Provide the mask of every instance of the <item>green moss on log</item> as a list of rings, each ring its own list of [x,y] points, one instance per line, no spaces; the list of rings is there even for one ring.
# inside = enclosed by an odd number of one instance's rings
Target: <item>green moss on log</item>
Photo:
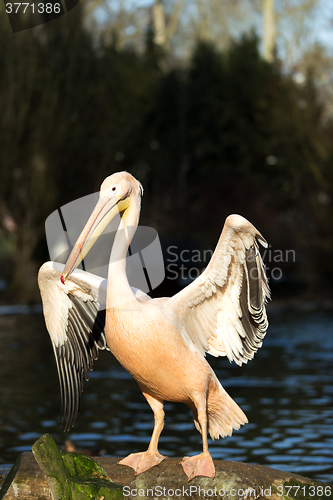
[[[48,483],[55,499],[60,498],[68,498],[67,484],[66,481],[68,477],[68,473],[58,448],[55,442],[49,434],[46,434],[33,444],[32,449],[37,462],[44,473],[46,474]]]
[[[33,445],[32,449],[36,459],[40,467],[46,475],[54,499],[73,500],[106,500],[118,499],[123,498],[122,486],[116,484],[111,481],[104,469],[91,458],[78,453],[60,452],[56,444],[50,435],[46,434]]]
[[[122,489],[116,488],[114,484],[106,480],[100,479],[87,480],[81,479],[70,480],[68,482],[70,489],[70,499],[73,500],[92,499],[96,500],[105,499],[105,500],[122,499],[123,495]]]
[[[92,477],[104,479],[110,482],[112,482],[103,467],[99,465],[96,461],[89,457],[75,452],[67,452],[61,451],[60,453],[63,461],[68,472],[70,476],[87,477]]]

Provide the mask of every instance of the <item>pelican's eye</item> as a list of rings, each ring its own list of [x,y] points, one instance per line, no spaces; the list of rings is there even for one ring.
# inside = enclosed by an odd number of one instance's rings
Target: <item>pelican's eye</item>
[[[108,188],[104,190],[103,195],[109,197],[109,198],[113,197],[118,193],[119,189],[119,185],[113,185]]]

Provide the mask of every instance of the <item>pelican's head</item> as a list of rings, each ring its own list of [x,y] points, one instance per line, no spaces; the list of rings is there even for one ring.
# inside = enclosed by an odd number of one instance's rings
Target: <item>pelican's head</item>
[[[105,179],[101,186],[99,199],[90,217],[73,248],[71,253],[67,261],[60,281],[64,284],[68,275],[73,272],[87,254],[97,239],[101,234],[109,223],[118,213],[122,213],[122,219],[126,219],[130,209],[131,203],[136,202],[140,205],[140,199],[143,192],[142,186],[132,175],[127,172],[121,172],[113,174]]]

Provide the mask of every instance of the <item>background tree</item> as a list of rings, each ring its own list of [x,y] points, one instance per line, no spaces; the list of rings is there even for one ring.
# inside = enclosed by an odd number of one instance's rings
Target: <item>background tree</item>
[[[262,41],[263,47],[263,57],[267,62],[272,62],[274,58],[274,52],[276,44],[276,27],[274,5],[274,0],[262,0],[263,31]]]
[[[79,4],[69,14],[35,29],[12,35],[6,17],[0,17],[0,260],[2,267],[0,278],[10,284],[3,293],[6,300],[38,300],[36,277],[38,267],[47,257],[44,233],[44,221],[51,212],[63,204],[98,189],[102,179],[116,170],[129,170],[145,184],[142,224],[154,225],[165,239],[194,237],[213,248],[225,216],[232,212],[240,212],[254,222],[277,248],[295,248],[299,256],[297,264],[285,268],[292,281],[308,280],[312,290],[333,274],[330,255],[333,248],[332,239],[332,119],[329,102],[320,85],[323,75],[331,75],[330,59],[325,52],[308,52],[294,72],[288,72],[281,61],[268,62],[260,56],[260,40],[253,34],[236,39],[223,49],[210,40],[198,40],[189,59],[181,58],[171,64],[173,45],[182,26],[185,6],[169,50],[155,42],[153,23],[148,23],[142,46],[138,50],[102,33],[92,32],[87,24],[83,5]],[[192,1],[194,19],[199,4]],[[165,3],[166,29],[170,18]],[[213,3],[206,2],[203,7],[209,10]]]

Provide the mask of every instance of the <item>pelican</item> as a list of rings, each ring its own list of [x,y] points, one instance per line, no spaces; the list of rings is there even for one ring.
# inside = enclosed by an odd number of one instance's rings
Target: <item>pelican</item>
[[[183,402],[192,410],[195,426],[202,435],[203,450],[201,454],[184,458],[180,462],[189,480],[197,476],[215,477],[214,463],[208,449],[207,434],[213,439],[230,435],[248,421],[244,413],[223,388],[205,357],[205,352],[215,356],[225,356],[239,365],[250,361],[261,346],[268,326],[265,304],[270,294],[264,267],[259,250],[259,243],[267,247],[266,241],[253,225],[240,215],[230,215],[226,220],[219,240],[208,267],[197,279],[171,298],[151,298],[140,290],[131,288],[126,275],[126,253],[138,225],[143,187],[133,176],[125,171],[108,176],[102,184],[97,204],[72,250],[65,265],[48,262],[41,267],[38,278],[46,324],[53,345],[60,382],[64,430],[69,430],[74,424],[77,417],[84,376],[88,380],[88,370],[93,368],[93,360],[98,358],[98,349],[109,349],[136,381],[154,414],[155,425],[147,451],[131,454],[118,463],[134,468],[135,474],[142,473],[165,459],[158,451],[158,441],[164,425],[163,401]],[[116,214],[122,216],[111,250],[107,280],[81,270],[76,269],[101,233]]]

